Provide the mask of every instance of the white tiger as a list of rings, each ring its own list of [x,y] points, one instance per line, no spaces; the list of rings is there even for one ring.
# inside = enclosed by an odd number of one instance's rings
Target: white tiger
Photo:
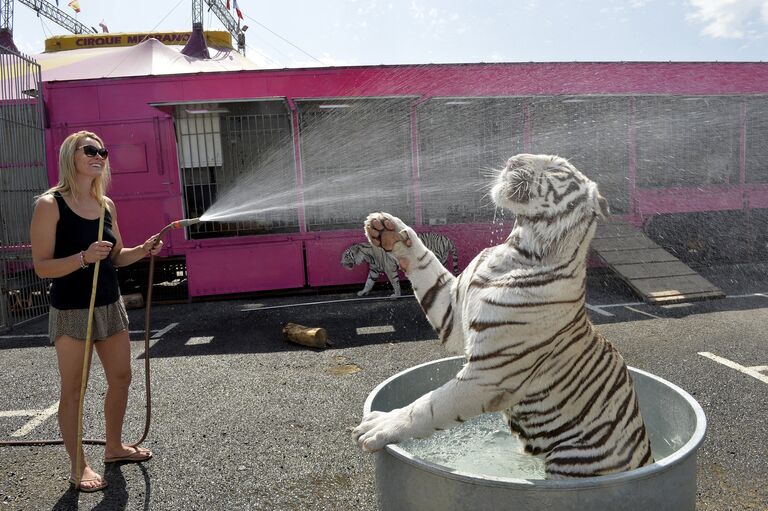
[[[467,362],[451,381],[402,408],[386,412],[371,412],[353,431],[353,439],[367,452],[406,438],[427,436],[437,429],[447,428],[484,412],[503,411],[512,432],[520,436],[528,453],[543,457],[548,478],[571,478],[610,474],[650,464],[654,460],[630,375],[620,354],[590,323],[585,310],[586,260],[598,217],[608,214],[606,200],[599,195],[597,186],[562,157],[523,154],[512,157],[496,178],[491,193],[496,206],[509,208],[516,216],[516,224],[504,244],[483,250],[457,278],[444,269],[403,221],[386,213],[372,213],[365,222],[365,231],[371,243],[393,253],[411,281],[419,303],[445,346],[463,351]]]
[[[401,296],[401,289],[398,274],[398,266],[396,260],[380,247],[374,246],[369,243],[357,243],[345,250],[341,259],[341,265],[351,270],[354,266],[366,263],[369,265],[369,272],[363,289],[357,292],[357,296],[364,296],[368,294],[381,274],[385,274],[393,287],[394,293],[389,297],[394,298]],[[447,265],[451,255],[454,274],[458,274],[458,254],[454,243],[447,236],[437,233],[428,232],[417,234],[425,246],[434,254],[443,265]]]

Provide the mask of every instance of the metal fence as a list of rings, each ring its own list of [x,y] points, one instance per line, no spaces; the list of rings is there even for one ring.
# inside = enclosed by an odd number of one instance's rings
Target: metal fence
[[[372,99],[318,100],[297,100],[298,136],[301,156],[300,171],[297,171],[292,113],[284,100],[177,105],[174,115],[186,217],[198,217],[214,205],[224,211],[216,222],[205,222],[190,227],[190,237],[194,239],[261,234],[358,228],[368,212],[378,209],[395,210],[406,221],[413,221],[410,99]],[[304,225],[299,226],[299,190],[304,214]],[[239,215],[226,215],[227,208],[239,211]],[[297,175],[302,177],[301,187],[297,185]]]
[[[300,117],[300,138],[303,179],[303,194],[308,232],[339,229],[358,229],[369,212],[378,210],[392,212],[407,222],[414,222],[413,173],[409,112],[411,100],[400,98],[377,98],[355,99],[346,98],[342,100],[297,101]]]
[[[470,222],[482,222],[492,220],[495,212],[485,186],[489,181],[488,171],[502,167],[510,156],[524,151],[524,102],[522,98],[436,98],[418,106],[418,122],[420,194],[424,223],[434,225]]]
[[[215,203],[240,189],[247,188],[253,189],[253,197],[244,196],[241,201],[232,201],[234,207],[239,202],[253,200],[256,195],[264,194],[270,189],[291,191],[291,200],[295,195],[295,178],[290,115],[285,101],[268,100],[264,101],[182,105],[175,107],[174,118],[186,213],[187,218],[199,217]],[[190,237],[194,239],[298,231],[298,219],[296,207],[257,213],[231,221],[204,222],[190,227]]]
[[[738,185],[740,178],[740,145],[741,119],[744,100],[738,97],[692,97],[653,97],[637,98],[635,120],[637,136],[637,183],[639,187],[652,188],[694,187],[714,185]]]
[[[640,189],[666,189],[768,182],[768,146],[763,142],[768,131],[768,98],[761,96],[630,96],[564,95],[560,96],[431,98],[423,102],[411,97],[295,99],[296,118],[285,100],[265,100],[234,103],[179,106],[175,113],[182,176],[188,216],[199,216],[224,195],[236,193],[232,206],[253,210],[246,220],[203,223],[193,227],[191,237],[230,236],[267,233],[356,229],[370,210],[391,211],[409,223],[419,216],[425,225],[489,222],[497,213],[488,197],[488,177],[512,155],[522,152],[560,154],[597,182],[615,214],[630,213],[631,170]]]
[[[47,313],[49,281],[38,279],[33,269],[29,233],[34,198],[48,187],[45,158],[44,119],[40,66],[31,58],[0,47],[0,330],[6,330],[15,325]]]
[[[530,102],[531,148],[533,153],[556,154],[565,157],[591,179],[598,183],[601,194],[609,199],[611,210],[615,213],[627,213],[629,209],[629,198],[627,182],[629,132],[631,99],[626,97],[596,96],[567,96],[537,99]]]

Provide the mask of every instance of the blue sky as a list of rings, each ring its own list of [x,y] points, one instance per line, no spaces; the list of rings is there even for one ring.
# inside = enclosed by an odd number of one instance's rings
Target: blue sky
[[[430,63],[561,61],[768,61],[768,0],[339,0],[285,0],[279,3],[262,0],[238,0],[246,26],[247,57],[262,66],[273,68],[330,65],[358,65]],[[102,20],[111,32],[162,30],[188,30],[191,26],[191,0],[80,0],[81,11],[76,19],[95,28]],[[42,52],[45,37],[68,32],[16,1],[14,16],[14,41],[21,51],[30,54]],[[222,29],[222,24],[207,12],[204,19],[205,28]],[[62,9],[74,15],[66,0],[58,0]]]

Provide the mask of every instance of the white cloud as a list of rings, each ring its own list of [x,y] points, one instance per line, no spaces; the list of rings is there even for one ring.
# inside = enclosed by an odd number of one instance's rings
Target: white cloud
[[[689,20],[704,25],[702,33],[715,38],[743,39],[761,37],[768,28],[768,0],[688,0],[689,6],[693,8],[693,12],[687,16]]]

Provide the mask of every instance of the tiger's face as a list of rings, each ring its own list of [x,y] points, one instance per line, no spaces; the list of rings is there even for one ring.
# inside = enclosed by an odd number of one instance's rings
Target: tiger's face
[[[498,175],[491,191],[491,195],[496,205],[510,210],[518,216],[539,219],[555,218],[580,209],[587,213],[594,212],[605,217],[608,213],[608,203],[598,192],[597,184],[586,177],[565,159],[557,156],[546,155],[519,154],[510,158],[505,167]]]
[[[350,247],[343,253],[341,261],[342,266],[348,269],[352,269],[354,266],[362,264],[365,260],[359,245],[356,244]]]

